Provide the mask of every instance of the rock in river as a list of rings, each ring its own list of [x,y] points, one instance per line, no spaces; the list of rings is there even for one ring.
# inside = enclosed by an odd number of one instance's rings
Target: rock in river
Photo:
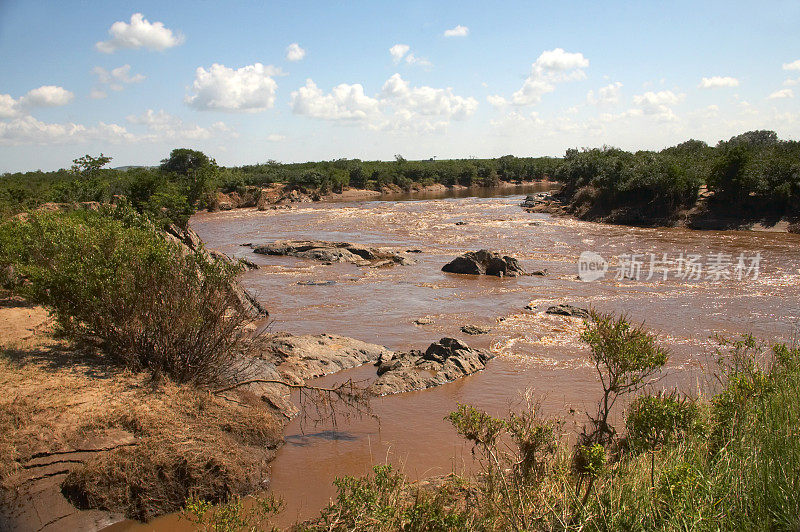
[[[589,311],[586,309],[566,304],[560,304],[558,305],[547,307],[546,314],[552,314],[573,317],[588,319],[590,316]]]
[[[476,252],[468,252],[458,257],[443,267],[441,271],[453,273],[481,275],[492,275],[500,277],[506,276],[515,277],[526,273],[517,260],[517,259],[486,250],[480,250]]]
[[[377,248],[343,242],[311,241],[281,240],[268,244],[251,246],[255,253],[271,255],[293,256],[330,263],[337,262],[347,262],[362,266],[382,267],[396,264],[407,265],[416,262],[396,251],[386,248]]]
[[[478,335],[487,334],[490,330],[490,329],[477,326],[473,325],[466,325],[461,327],[461,331],[466,334],[473,335]]]
[[[430,345],[424,353],[418,350],[381,356],[377,364],[378,379],[370,386],[370,391],[376,395],[385,395],[429,388],[449,382],[483,370],[486,364],[494,355],[485,350],[473,349],[463,342],[452,338],[444,338]]]

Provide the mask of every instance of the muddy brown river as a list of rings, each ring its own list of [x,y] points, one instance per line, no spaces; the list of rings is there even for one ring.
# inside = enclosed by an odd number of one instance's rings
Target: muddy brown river
[[[677,228],[648,229],[606,225],[524,212],[518,205],[531,187],[466,197],[397,197],[392,200],[302,204],[292,209],[264,211],[246,210],[195,215],[190,223],[210,248],[258,262],[260,269],[245,273],[241,281],[271,311],[272,329],[301,334],[336,333],[399,350],[425,347],[447,335],[498,354],[483,372],[438,388],[376,399],[372,407],[380,419],[341,421],[335,426],[302,426],[296,421],[288,425],[285,443],[271,466],[271,490],[284,498],[287,507],[277,524],[285,525],[315,515],[335,493],[332,483],[337,476],[366,474],[373,464],[390,462],[413,479],[469,469],[471,461],[470,449],[443,418],[460,403],[474,404],[499,415],[520,404],[522,394],[530,389],[548,414],[564,416],[578,426],[599,395],[599,382],[578,337],[582,320],[543,313],[548,306],[563,303],[627,315],[657,332],[673,354],[658,385],[697,394],[706,389],[713,366],[713,334],[753,333],[769,342],[789,339],[800,315],[800,235],[745,231],[703,232]],[[300,258],[259,256],[240,244],[267,242],[278,239],[332,240],[413,250],[417,264],[374,269],[347,264],[326,265]],[[528,270],[548,269],[547,275],[506,278],[465,276],[440,272],[443,265],[462,252],[486,248],[517,257]],[[648,280],[651,253],[659,259],[696,255],[703,268],[699,279],[679,277],[677,268],[664,279],[660,270]],[[578,258],[585,250],[595,252],[610,262],[605,277],[591,283],[578,279]],[[374,367],[368,366],[319,380],[326,383],[374,376]],[[469,336],[459,330],[469,324],[491,329],[487,335]],[[641,258],[642,271],[631,268],[631,254]],[[748,271],[736,270],[738,257],[745,259]],[[299,285],[303,281],[333,281],[326,285]],[[415,325],[419,318],[429,318],[430,324]]]

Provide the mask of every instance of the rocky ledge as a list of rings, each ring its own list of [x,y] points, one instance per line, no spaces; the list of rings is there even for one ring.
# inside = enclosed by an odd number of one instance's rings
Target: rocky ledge
[[[559,304],[557,305],[548,307],[545,312],[548,314],[559,315],[587,319],[591,316],[587,309],[573,306],[568,304]]]
[[[383,346],[372,344],[346,337],[328,334],[310,335],[294,335],[287,333],[277,333],[264,336],[260,340],[259,353],[254,357],[243,362],[244,367],[236,381],[273,380],[296,385],[305,384],[307,380],[357,367],[368,362],[373,363],[383,358],[391,357],[393,353]],[[298,412],[287,387],[277,384],[255,382],[246,386],[249,391],[255,394],[289,419]]]
[[[407,257],[403,253],[387,248],[378,248],[343,242],[292,240],[280,240],[272,243],[260,245],[251,245],[255,253],[282,256],[291,256],[331,263],[336,262],[347,262],[360,266],[383,267],[397,264],[404,265],[412,264],[417,262]]]
[[[429,346],[425,352],[414,350],[403,353],[386,353],[376,362],[378,378],[369,389],[372,393],[380,396],[430,388],[464,377],[484,369],[486,364],[494,355],[485,350],[473,349],[459,340],[451,338],[443,338]]]
[[[525,271],[522,267],[517,259],[484,249],[476,252],[468,252],[458,257],[443,267],[442,271],[451,273],[481,275],[491,275],[501,277],[507,276],[512,277],[526,275]]]

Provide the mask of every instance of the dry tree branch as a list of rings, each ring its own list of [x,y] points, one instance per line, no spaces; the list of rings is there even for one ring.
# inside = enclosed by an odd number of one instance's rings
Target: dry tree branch
[[[315,426],[328,421],[336,428],[338,418],[346,418],[368,416],[380,421],[372,412],[370,402],[372,394],[367,387],[351,379],[332,387],[323,387],[304,384],[296,384],[277,379],[261,379],[256,378],[242,381],[211,391],[212,394],[217,395],[244,386],[252,384],[273,384],[300,391],[301,428],[306,421],[311,421]]]

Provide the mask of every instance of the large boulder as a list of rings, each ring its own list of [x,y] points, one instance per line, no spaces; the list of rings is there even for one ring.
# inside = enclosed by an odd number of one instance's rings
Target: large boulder
[[[453,338],[442,338],[441,340],[430,345],[425,352],[414,350],[403,353],[396,353],[383,356],[376,362],[378,377],[369,390],[376,395],[385,395],[429,388],[453,381],[484,369],[486,364],[494,355],[488,351],[471,348],[465,343]]]
[[[451,273],[481,275],[491,275],[501,277],[508,276],[513,277],[527,274],[517,259],[487,250],[480,250],[476,252],[468,252],[458,257],[443,267],[442,271]]]

